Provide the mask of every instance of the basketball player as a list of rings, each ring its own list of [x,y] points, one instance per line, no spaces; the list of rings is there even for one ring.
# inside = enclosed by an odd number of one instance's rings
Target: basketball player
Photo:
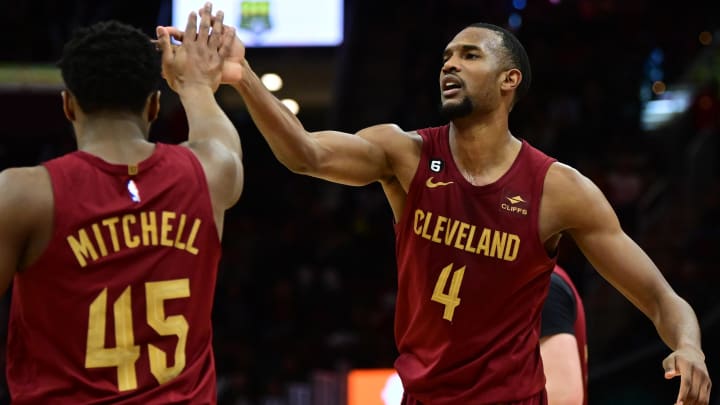
[[[4,292],[14,277],[7,357],[7,377],[13,404],[86,404],[90,403],[135,404],[215,404],[216,386],[212,346],[211,313],[225,209],[235,204],[244,185],[240,143],[236,130],[213,98],[221,77],[220,36],[209,36],[211,10],[207,8],[197,31],[195,14],[190,16],[185,38],[194,37],[172,52],[160,32],[165,77],[179,95],[187,114],[189,129],[188,142],[181,146],[147,142],[151,122],[158,116],[161,63],[155,44],[137,29],[117,22],[102,22],[82,29],[65,45],[60,65],[66,89],[61,95],[64,113],[73,126],[79,150],[38,166],[7,169],[0,174],[0,286]],[[218,13],[215,25],[220,34],[223,15]]]
[[[616,215],[599,189],[578,171],[545,155],[509,131],[508,118],[513,105],[528,91],[531,69],[524,48],[512,33],[494,25],[478,23],[461,30],[443,51],[439,80],[442,109],[450,124],[408,132],[391,124],[373,126],[352,134],[333,131],[308,132],[294,115],[265,88],[244,57],[244,46],[236,37],[223,66],[223,81],[232,85],[243,98],[252,118],[279,160],[292,171],[346,185],[359,186],[380,182],[395,218],[398,289],[395,334],[399,355],[395,364],[405,388],[405,404],[445,405],[458,404],[547,404],[539,344],[540,314],[562,234],[571,237],[596,269],[650,319],[672,351],[663,363],[666,378],[682,377],[677,401],[687,405],[708,403],[710,382],[701,347],[699,326],[693,309],[673,291],[650,258],[621,228]],[[182,40],[182,33],[176,30],[171,34]]]
[[[588,401],[587,380],[588,375],[587,362],[586,328],[584,307],[580,296],[570,278],[564,270],[556,265],[551,276],[548,295],[543,306],[540,337],[540,348],[546,379],[546,387],[549,405],[587,405]]]

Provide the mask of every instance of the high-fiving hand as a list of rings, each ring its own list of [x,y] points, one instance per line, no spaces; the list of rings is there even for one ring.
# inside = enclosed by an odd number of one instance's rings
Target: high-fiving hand
[[[216,41],[219,53],[223,59],[221,70],[221,83],[230,84],[239,82],[242,78],[244,67],[246,63],[245,58],[245,47],[241,40],[237,37],[234,28],[223,24],[223,15],[222,11],[218,11],[216,15],[212,16],[212,7],[211,3],[206,3],[203,9],[200,10],[201,22],[201,26],[204,18],[209,17],[209,24],[212,24],[212,32],[210,35],[211,41]],[[188,27],[184,32],[177,28],[173,27],[158,27],[158,40],[161,40],[161,32],[164,37],[167,37],[167,43],[170,44],[169,37],[184,44],[187,42],[186,38],[194,39],[194,29],[189,34],[188,30],[191,24],[189,20]],[[171,47],[178,48],[177,46],[171,44]]]
[[[216,15],[212,17],[212,4],[208,2],[200,11],[200,23],[198,28],[196,12],[192,12],[189,16],[186,28],[184,32],[166,27],[157,27],[158,45],[162,53],[162,68],[163,76],[173,90],[179,93],[186,89],[198,86],[211,88],[213,92],[218,88],[221,82],[223,63],[226,55],[231,49],[231,41],[223,38],[223,11],[218,11]],[[178,46],[171,43],[171,36],[182,38],[182,44]],[[235,34],[225,30],[225,35]]]

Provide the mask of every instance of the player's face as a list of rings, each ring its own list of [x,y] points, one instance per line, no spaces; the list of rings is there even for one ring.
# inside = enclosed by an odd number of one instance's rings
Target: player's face
[[[441,111],[451,119],[465,116],[470,114],[474,111],[489,111],[495,108],[499,102],[501,93],[500,84],[502,45],[502,40],[499,34],[491,30],[483,28],[470,27],[463,30],[448,44],[443,54],[443,63],[440,75]]]

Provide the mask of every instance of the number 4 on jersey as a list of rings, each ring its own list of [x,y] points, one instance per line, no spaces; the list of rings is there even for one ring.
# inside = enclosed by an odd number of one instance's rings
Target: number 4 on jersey
[[[445,305],[443,316],[444,319],[451,321],[454,315],[454,310],[460,303],[459,292],[466,267],[464,266],[455,271],[451,280],[449,290],[447,294],[444,291],[449,276],[452,270],[453,264],[448,264],[441,272],[435,285],[431,300],[439,303]]]

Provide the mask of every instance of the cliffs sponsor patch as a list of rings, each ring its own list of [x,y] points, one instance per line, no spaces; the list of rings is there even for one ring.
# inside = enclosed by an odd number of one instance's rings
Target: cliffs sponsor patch
[[[507,213],[520,216],[527,216],[529,206],[527,194],[514,192],[510,190],[505,190],[502,195],[503,195],[499,205],[500,210]]]

